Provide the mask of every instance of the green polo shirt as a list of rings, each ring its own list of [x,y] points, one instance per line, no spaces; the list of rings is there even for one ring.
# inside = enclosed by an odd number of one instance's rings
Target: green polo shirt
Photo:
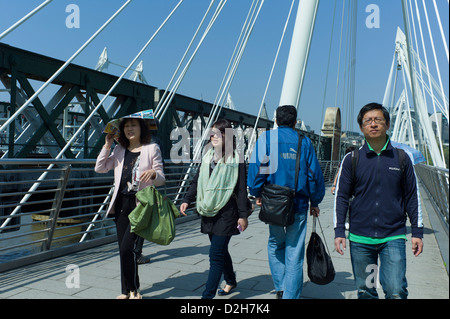
[[[348,240],[351,241],[359,243],[368,244],[379,244],[398,239],[405,239],[406,241],[406,234],[404,234],[393,236],[382,238],[371,237],[356,235],[352,233],[349,233]],[[381,152],[385,150],[386,149],[389,142],[389,136],[387,136],[387,140],[380,153],[377,153],[378,156],[380,156]],[[368,142],[366,140],[369,150],[373,151],[375,152]]]

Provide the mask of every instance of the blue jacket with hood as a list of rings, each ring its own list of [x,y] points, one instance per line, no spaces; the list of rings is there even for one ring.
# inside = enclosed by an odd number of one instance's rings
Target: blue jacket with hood
[[[309,138],[304,136],[302,142],[301,151],[299,176],[297,185],[295,187],[295,168],[299,134],[295,130],[286,126],[280,126],[278,129],[266,131],[258,140],[252,154],[248,170],[247,184],[251,195],[259,197],[264,183],[276,184],[282,186],[286,186],[296,190],[296,212],[304,213],[308,211],[309,201],[312,207],[318,207],[323,198],[325,193],[324,178],[312,144]]]

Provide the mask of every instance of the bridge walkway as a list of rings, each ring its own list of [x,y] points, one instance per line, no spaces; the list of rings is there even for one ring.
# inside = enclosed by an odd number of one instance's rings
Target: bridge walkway
[[[13,299],[113,299],[120,293],[120,280],[118,251],[116,243],[111,243],[57,258],[5,272],[0,277],[0,298]],[[206,235],[200,233],[199,218],[177,224],[177,238],[168,246],[159,246],[148,242],[144,244],[144,254],[152,259],[150,263],[139,266],[141,290],[144,299],[200,299],[208,275],[209,263],[208,259],[209,241]],[[238,287],[232,294],[216,299],[274,299],[275,296],[267,258],[267,249],[268,227],[258,220],[258,210],[249,219],[249,227],[243,234],[233,237],[230,243],[230,250],[238,280]],[[407,248],[407,274],[409,299],[449,299],[448,254],[448,234],[432,225],[434,218],[425,194],[423,199],[425,231],[424,244],[424,252],[417,258]],[[349,250],[342,256],[335,252],[333,246],[333,219],[332,212],[334,197],[327,187],[326,196],[321,206],[321,223],[326,241],[330,249],[336,272],[335,280],[328,285],[320,286],[309,281],[306,272],[306,262],[304,269],[304,286],[301,298],[308,299],[356,299],[356,294],[351,267]],[[79,272],[79,288],[76,282],[66,270],[69,265],[77,265]],[[310,236],[312,217],[308,216],[307,240]],[[439,247],[447,247],[447,252]],[[384,296],[380,288],[380,298]],[[444,243],[438,243],[444,237]]]

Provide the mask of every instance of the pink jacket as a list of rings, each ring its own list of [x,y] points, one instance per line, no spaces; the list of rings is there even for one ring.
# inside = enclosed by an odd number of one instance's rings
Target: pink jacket
[[[121,176],[123,168],[123,164],[125,153],[125,148],[118,144],[114,149],[112,153],[110,149],[105,149],[103,146],[99,155],[98,155],[95,167],[95,172],[100,173],[106,173],[114,168],[114,182],[115,188],[106,214],[114,214],[114,205],[118,192],[118,185],[120,185]],[[141,181],[139,184],[139,190],[151,185],[160,186],[165,183],[165,176],[163,170],[163,166],[161,152],[159,146],[154,143],[148,144],[142,146],[140,158],[139,169],[140,174],[150,169],[154,169],[156,172],[156,178],[146,183]]]

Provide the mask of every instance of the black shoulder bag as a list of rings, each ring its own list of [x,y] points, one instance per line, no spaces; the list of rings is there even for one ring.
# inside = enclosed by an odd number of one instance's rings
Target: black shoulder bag
[[[319,220],[318,217],[313,216],[313,228],[311,234],[310,240],[308,244],[306,252],[307,262],[307,272],[311,282],[320,285],[325,285],[333,281],[335,277],[335,271],[328,249],[327,245],[323,243],[321,237],[317,234],[316,229],[316,220]],[[319,221],[319,225],[322,231],[322,235],[324,234]]]
[[[298,180],[301,148],[303,136],[299,133],[299,138],[296,159],[295,182],[294,189],[284,186],[273,184],[267,184],[263,186],[261,193],[261,207],[259,215],[259,219],[267,224],[282,226],[290,226],[294,221],[294,216],[295,212],[294,207],[294,202]]]

